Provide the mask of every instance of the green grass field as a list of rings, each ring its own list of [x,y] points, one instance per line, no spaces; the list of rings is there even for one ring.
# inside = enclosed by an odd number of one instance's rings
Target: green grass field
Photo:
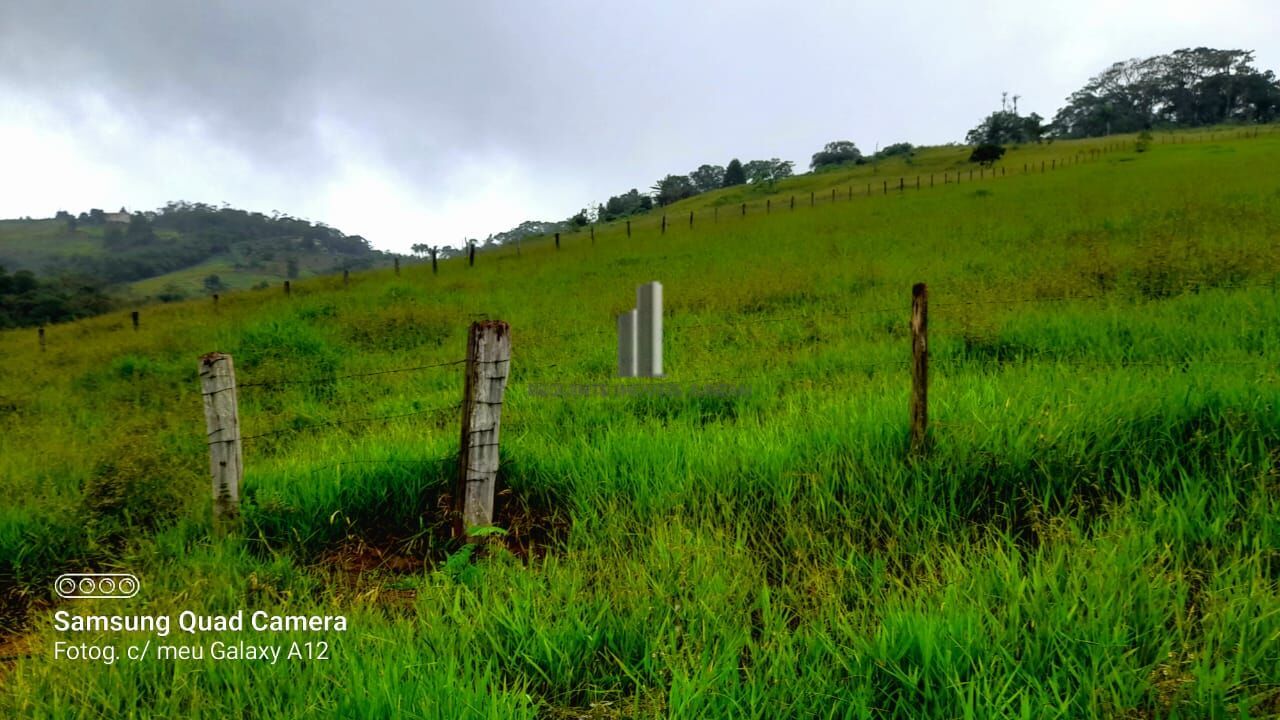
[[[174,288],[190,297],[205,297],[211,292],[203,285],[206,277],[217,274],[225,288],[220,293],[237,290],[248,290],[263,283],[278,287],[288,278],[286,260],[266,263],[256,270],[237,268],[230,256],[220,255],[188,268],[130,283],[126,289],[126,296],[140,300],[159,296],[166,291]],[[299,277],[311,277],[333,270],[320,258],[308,258],[309,262],[299,268]]]
[[[670,207],[665,235],[659,215],[605,227],[501,251],[406,270],[300,281],[287,299],[277,289],[148,308],[136,333],[124,313],[49,328],[43,353],[32,330],[0,333],[0,583],[10,585],[0,660],[0,717],[1050,718],[1261,717],[1280,715],[1280,176],[1280,132],[1264,127],[1256,138],[1222,130],[1132,152],[1132,137],[1025,147],[970,182],[962,148],[927,149],[906,163],[795,178],[765,195],[710,194]],[[335,377],[458,360],[469,322],[483,316],[511,323],[514,356],[503,414],[501,540],[466,549],[449,540],[444,503],[454,484],[462,374],[457,366],[345,379]],[[546,397],[540,383],[614,383],[614,319],[650,279],[665,285],[667,380],[736,382],[739,397]],[[197,358],[215,348],[235,356],[241,398],[246,468],[241,532],[224,535],[213,529]],[[347,616],[343,633],[65,634],[52,625],[57,609],[86,613],[156,614],[253,612]],[[329,659],[261,664],[212,660],[78,661],[54,658],[55,641],[187,644],[327,640]],[[931,450],[907,459],[910,286],[916,281],[930,285]],[[50,583],[61,572],[95,569],[136,573],[143,590],[129,601],[56,601]]]

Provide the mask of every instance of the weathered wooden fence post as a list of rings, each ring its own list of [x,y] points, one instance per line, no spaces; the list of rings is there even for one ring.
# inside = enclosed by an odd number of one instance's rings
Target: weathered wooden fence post
[[[630,238],[632,234],[631,231],[631,221],[628,219],[626,222],[626,233],[628,238]]]
[[[397,256],[394,260],[394,269],[396,277],[400,276],[400,260]]]
[[[38,328],[38,338],[40,350],[41,352],[45,352],[46,346],[45,329],[43,325]]]
[[[439,247],[432,247],[431,249],[432,271],[434,275],[438,274],[437,253]]]
[[[556,250],[560,250],[560,233],[556,232],[554,235],[555,246]]]
[[[590,227],[590,234],[591,244],[594,245],[595,243],[595,228],[593,223]]]
[[[667,217],[664,212],[661,219],[661,234],[665,234],[666,229],[667,225]]]
[[[816,191],[811,191],[811,208],[815,206],[816,200]]]
[[[694,211],[691,210],[689,216],[689,225],[690,229],[692,229],[694,224]]]
[[[291,294],[291,283],[289,280],[285,280],[283,286],[284,294],[289,295]]]
[[[344,269],[343,274],[343,284],[344,288],[349,286],[349,269]]]
[[[887,179],[882,181],[883,188],[882,189],[882,194],[887,195]]]
[[[139,311],[131,311],[131,320],[133,329],[136,331],[139,329]]]
[[[836,189],[832,187],[831,194],[831,201],[833,204],[836,200]]]
[[[464,537],[471,528],[490,526],[493,521],[495,489],[499,462],[499,435],[502,404],[511,358],[510,328],[506,322],[489,320],[470,325],[466,358],[459,466],[459,482],[456,494],[456,517],[454,525],[454,537]]]
[[[206,422],[212,481],[214,520],[219,521],[235,520],[239,512],[239,493],[243,472],[240,432],[238,418],[238,402],[232,356],[214,351],[200,358],[199,370]]]
[[[927,287],[925,283],[918,283],[913,286],[912,295],[911,333],[912,337],[912,385],[910,419],[910,447],[912,452],[919,452],[925,450],[927,428],[928,358],[927,335],[927,314],[928,308]]]
[[[744,201],[741,205],[741,214],[744,218],[746,214],[747,205]]]
[[[770,214],[771,212],[771,199],[766,199],[766,214]]]

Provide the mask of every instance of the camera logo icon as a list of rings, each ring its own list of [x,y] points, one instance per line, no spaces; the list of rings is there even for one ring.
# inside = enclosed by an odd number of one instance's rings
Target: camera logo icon
[[[136,576],[126,573],[69,573],[58,576],[54,584],[55,590],[59,597],[66,599],[124,599],[133,597],[140,590],[140,584]]]

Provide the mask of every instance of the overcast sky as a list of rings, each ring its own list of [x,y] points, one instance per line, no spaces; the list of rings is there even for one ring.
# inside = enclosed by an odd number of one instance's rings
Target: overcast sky
[[[526,219],[559,219],[630,188],[646,189],[666,173],[685,173],[704,163],[779,157],[806,168],[810,155],[831,139],[852,139],[864,152],[900,140],[924,145],[958,140],[999,103],[1002,90],[1021,95],[1019,110],[1051,117],[1067,95],[1113,61],[1198,45],[1254,49],[1261,68],[1280,69],[1280,7],[1272,0],[1009,2],[644,2],[343,2],[255,0],[112,2],[0,1],[0,217],[50,217],[59,209],[154,209],[178,199],[292,214],[365,236],[381,249],[407,251],[412,243],[451,244],[507,229]]]

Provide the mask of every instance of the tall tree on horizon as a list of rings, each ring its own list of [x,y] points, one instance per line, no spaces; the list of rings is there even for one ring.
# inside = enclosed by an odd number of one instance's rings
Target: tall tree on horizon
[[[742,164],[737,158],[733,158],[726,166],[723,183],[723,187],[730,187],[745,184],[747,180],[746,174]]]

